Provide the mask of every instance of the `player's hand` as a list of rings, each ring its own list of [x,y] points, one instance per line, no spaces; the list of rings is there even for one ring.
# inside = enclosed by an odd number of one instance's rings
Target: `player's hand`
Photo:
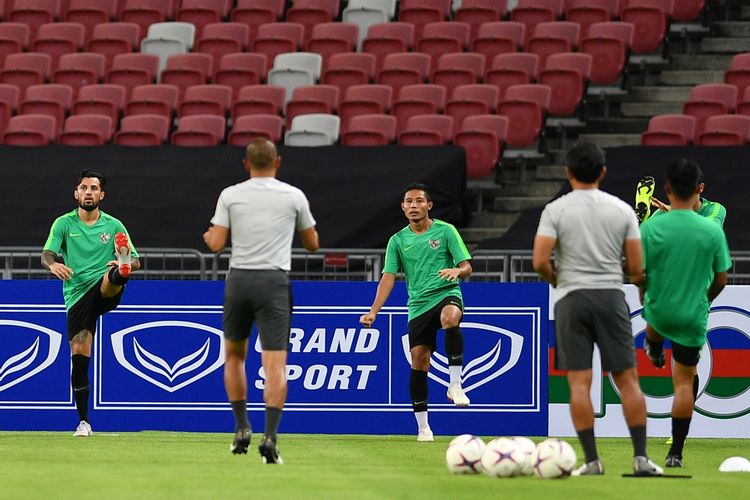
[[[439,277],[448,281],[457,281],[459,277],[461,270],[457,268],[449,268],[447,269],[443,269],[438,272]]]
[[[361,316],[359,322],[364,326],[369,328],[373,323],[377,315],[377,314],[370,312],[368,312],[368,313]]]
[[[106,264],[108,268],[109,267],[114,267],[119,265],[118,261],[116,260],[111,260]]]
[[[55,262],[49,266],[49,270],[58,278],[65,281],[69,280],[73,276],[74,272],[71,268],[68,267],[64,264]]]
[[[655,207],[664,212],[668,212],[669,211],[671,207],[654,197],[652,197],[651,204]]]

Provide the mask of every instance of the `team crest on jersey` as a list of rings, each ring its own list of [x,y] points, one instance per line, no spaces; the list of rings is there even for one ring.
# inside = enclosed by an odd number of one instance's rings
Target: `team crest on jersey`
[[[439,248],[441,243],[439,239],[430,239],[429,242],[430,247],[435,250]]]
[[[111,237],[110,233],[100,233],[99,237],[102,244],[106,244],[110,242]]]

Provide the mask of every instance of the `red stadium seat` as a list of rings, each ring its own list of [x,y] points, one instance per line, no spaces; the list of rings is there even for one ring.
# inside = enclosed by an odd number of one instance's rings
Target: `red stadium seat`
[[[511,20],[525,25],[525,37],[523,43],[524,47],[533,34],[536,26],[541,23],[555,21],[556,17],[554,11],[546,7],[534,6],[522,7],[519,0],[519,5],[511,11]]]
[[[0,24],[0,67],[2,67],[4,60],[7,55],[23,52],[28,45],[30,29],[26,24],[18,23],[4,22]]]
[[[53,117],[46,115],[28,114],[30,115],[20,115],[11,117],[9,121],[3,137],[3,144],[7,145],[33,147],[36,146],[42,146],[52,143],[56,138],[56,122]]]
[[[500,99],[499,89],[496,86],[487,84],[470,84],[459,86],[453,89],[451,96],[451,100],[478,100],[486,103],[489,108],[493,113]]]
[[[341,132],[347,131],[351,121],[355,116],[364,115],[382,114],[390,110],[392,99],[392,91],[391,87],[380,85],[356,85],[348,88],[345,93],[344,98],[339,105],[339,115],[341,119]]]
[[[163,22],[168,18],[172,19],[174,14],[172,5],[172,0],[126,0],[120,14],[119,19],[122,22],[127,22],[137,24],[140,28],[140,36],[142,39],[147,36],[148,28],[151,24]]]
[[[432,74],[431,81],[432,83],[445,86],[449,94],[456,86],[475,83],[481,80],[484,73],[485,63],[485,59],[481,54],[460,53],[446,54],[440,57],[437,67]]]
[[[129,94],[135,86],[150,84],[154,82],[159,66],[159,57],[152,54],[145,54],[135,53],[133,54],[120,54],[115,56],[112,62],[112,66],[107,73],[106,82],[114,84],[118,84],[124,86]]]
[[[56,83],[60,83],[69,85],[73,88],[75,93],[83,86],[99,83],[102,79],[105,73],[105,59],[104,55],[96,53],[76,53],[72,54],[65,54],[60,57],[57,70],[53,74],[52,81]]]
[[[293,118],[300,115],[317,113],[328,114],[332,114],[337,110],[339,97],[339,88],[331,85],[312,85],[306,86],[296,87],[293,91],[291,100],[288,101],[285,106],[286,128],[290,129]]]
[[[551,10],[556,17],[561,17],[563,14],[565,6],[565,0],[518,0],[517,7],[538,7],[545,8]]]
[[[439,8],[427,5],[410,7],[401,2],[401,6],[399,12],[399,21],[412,24],[414,26],[415,36],[417,39],[421,38],[422,31],[425,25],[434,22],[439,22],[445,20],[446,14]]]
[[[259,137],[263,137],[274,143],[280,143],[282,139],[283,119],[277,115],[269,115],[257,114],[253,115],[240,116],[234,123],[233,127],[228,137],[227,144],[237,146],[246,146],[253,140]]]
[[[683,104],[683,113],[692,116],[696,119],[695,137],[699,137],[704,129],[705,121],[712,116],[728,114],[729,110],[726,103],[716,100],[695,100],[692,98]]]
[[[379,71],[377,79],[378,83],[391,86],[396,94],[402,86],[424,83],[429,72],[430,66],[430,56],[426,54],[416,53],[397,53],[387,55],[384,60],[382,69]]]
[[[220,59],[218,67],[213,79],[215,83],[228,86],[232,88],[234,97],[236,96],[240,88],[246,85],[256,85],[265,81],[268,63],[265,54],[246,53],[242,53],[226,54]]]
[[[231,22],[240,23],[248,26],[249,32],[249,40],[251,41],[255,39],[258,29],[261,25],[276,22],[283,16],[286,0],[238,0],[237,5],[231,12]]]
[[[506,53],[513,53],[519,50],[524,44],[526,28],[524,24],[515,22],[504,21],[484,24],[480,27],[477,35],[472,42],[471,51],[485,56],[486,64],[488,66],[496,55]]]
[[[67,118],[62,132],[59,137],[58,143],[65,145],[76,146],[97,146],[105,144],[111,140],[114,130],[114,124],[111,117],[103,115],[74,115]]]
[[[175,21],[190,23],[195,26],[195,35],[197,40],[200,37],[205,26],[214,23],[219,23],[222,19],[228,15],[229,2],[225,0],[181,0],[180,7],[177,11]]]
[[[287,10],[286,17],[287,21],[297,23],[304,26],[304,30],[303,45],[307,43],[312,34],[313,27],[318,24],[331,22],[338,16],[339,4],[339,0],[294,0],[291,8]]]
[[[179,88],[173,85],[167,84],[149,84],[136,86],[132,91],[132,95],[126,105],[126,115],[155,114],[170,118],[176,110],[179,96]]]
[[[454,144],[462,147],[466,150],[467,172],[468,178],[482,178],[491,174],[496,167],[501,154],[509,123],[508,117],[494,115],[478,115],[465,118],[461,127],[454,137]]]
[[[437,146],[450,143],[452,140],[453,120],[450,116],[433,114],[412,116],[407,122],[403,131],[398,134],[398,144],[408,146]]]
[[[285,101],[285,87],[266,85],[249,85],[241,88],[238,94],[238,97],[232,106],[231,116],[234,121],[240,116],[255,114],[281,114]]]
[[[61,55],[73,53],[80,51],[83,47],[85,30],[83,25],[76,23],[47,23],[39,26],[37,34],[31,45],[31,51],[36,52],[49,54],[52,58],[52,70],[56,69],[58,61]]]
[[[507,0],[493,1],[495,0],[462,0],[459,8],[454,11],[454,20],[468,24],[470,27],[470,35],[472,40],[476,37],[482,24],[499,21],[507,12]]]
[[[284,22],[282,23],[273,23],[260,26],[253,44],[252,52],[265,54],[270,65],[272,65],[276,55],[283,53],[295,52],[303,47],[304,28],[301,24],[295,23]]]
[[[98,84],[81,87],[77,98],[73,104],[72,109],[72,114],[103,114],[111,117],[114,123],[118,122],[119,116],[124,110],[127,90],[122,86],[115,84]]]
[[[363,114],[352,118],[349,128],[342,136],[342,144],[349,146],[382,146],[387,145],[395,141],[396,137],[396,118],[390,115],[376,114]]]
[[[166,142],[168,137],[170,120],[164,116],[160,115],[151,115],[146,114],[142,115],[127,116],[122,119],[119,131],[115,134],[114,143],[118,145],[143,147],[146,146],[158,146]]]
[[[4,19],[4,21],[26,24],[30,30],[30,35],[33,40],[38,29],[42,24],[54,22],[59,16],[60,12],[60,0],[15,0],[12,8],[10,12]]]
[[[552,89],[552,96],[548,110],[552,116],[567,116],[577,113],[582,102],[586,89],[586,85],[590,75],[593,59],[591,55],[579,53],[563,53],[551,55],[548,59],[546,67],[540,72],[538,80],[540,84],[547,85]]]
[[[359,28],[356,24],[335,22],[317,24],[313,27],[312,34],[307,43],[307,51],[317,53],[323,55],[323,69],[327,67],[329,59],[335,54],[348,53],[356,50],[359,33]]]
[[[506,89],[503,102],[499,104],[497,113],[509,118],[509,127],[506,139],[507,144],[513,147],[522,148],[528,147],[535,143],[540,134],[544,121],[544,114],[550,103],[552,90],[547,85],[532,84],[514,85]]]
[[[87,43],[91,37],[95,26],[107,23],[117,15],[116,8],[117,0],[70,0],[70,3],[63,17],[66,22],[78,23],[85,27],[85,39]]]
[[[707,101],[718,101],[726,105],[728,111],[733,112],[736,107],[738,94],[738,90],[735,86],[727,84],[699,84],[692,88],[690,95],[690,100]]]
[[[209,54],[214,58],[214,67],[217,67],[222,57],[227,54],[238,53],[246,50],[248,46],[249,34],[249,27],[240,23],[224,23],[220,22],[206,25],[196,43],[194,51]]]
[[[138,50],[138,46],[140,39],[140,27],[135,23],[115,22],[96,25],[86,47],[88,52],[102,53],[105,57],[107,71],[111,68],[115,56],[119,54],[127,54]]]
[[[634,24],[634,34],[631,49],[636,53],[651,53],[656,51],[661,47],[667,32],[668,23],[674,0],[630,0],[621,13],[621,21]]]
[[[725,83],[736,86],[740,95],[742,95],[749,86],[750,88],[750,53],[741,53],[733,56],[729,69],[725,72],[724,79]]]
[[[526,84],[536,80],[539,69],[539,58],[536,54],[522,53],[513,53],[509,54],[499,54],[493,60],[490,69],[486,72],[485,79],[485,83],[498,87],[501,100],[507,88],[513,85]]]
[[[651,138],[654,141],[659,141],[665,138],[672,140],[669,135],[677,135],[685,140],[679,144],[689,144],[693,142],[695,138],[696,124],[696,119],[692,116],[681,114],[666,114],[652,117],[649,121],[646,133],[663,134],[660,136],[655,135],[649,138],[649,144],[643,145],[658,145],[651,142]]]
[[[414,27],[411,23],[393,22],[379,23],[370,26],[367,33],[367,37],[363,40],[361,51],[365,53],[373,54],[376,58],[376,71],[381,70],[383,60],[388,54],[395,53],[406,52],[410,50],[414,44]]]
[[[591,25],[600,22],[607,22],[612,20],[612,16],[606,7],[599,5],[586,3],[582,5],[576,5],[568,9],[565,16],[567,21],[575,23],[579,25],[582,38],[587,36]]]
[[[570,43],[571,47],[576,48],[580,42],[581,34],[581,28],[577,23],[560,21],[554,21],[556,22],[542,23],[536,25],[534,32],[533,37],[557,37],[566,39]]]
[[[171,142],[174,145],[186,147],[206,147],[215,146],[219,144],[223,141],[225,132],[226,122],[225,118],[213,115],[196,115],[192,116],[187,116],[180,119],[176,130],[172,133]]]
[[[71,87],[67,85],[53,84],[32,85],[26,89],[24,98],[18,106],[18,115],[34,114],[47,115],[55,118],[56,128],[55,135],[58,135],[62,128],[65,116],[71,107],[73,96],[73,91]]]
[[[336,54],[331,56],[328,64],[328,68],[324,70],[321,79],[321,83],[337,86],[342,94],[351,86],[358,85],[367,84],[373,79],[375,74],[376,60],[375,56],[371,54],[361,53],[347,53],[345,54]]]
[[[18,106],[19,98],[19,89],[15,85],[5,84],[0,84],[0,139],[4,132],[12,115]]]
[[[439,85],[425,84],[403,86],[399,91],[398,98],[393,104],[391,113],[397,120],[397,134],[399,134],[404,130],[409,119],[414,116],[420,115],[441,113],[445,106],[447,92],[445,87]]]
[[[750,142],[750,117],[742,115],[727,114],[708,117],[705,123],[704,131],[699,138],[699,144],[704,145],[742,145]]]
[[[44,83],[48,78],[50,74],[52,62],[52,57],[48,54],[34,53],[21,53],[8,55],[5,60],[3,68],[0,74],[0,82],[18,86],[20,91],[24,92],[27,87]]]
[[[207,115],[212,114],[224,117],[228,112],[231,106],[232,100],[232,88],[224,85],[209,84],[207,85],[196,85],[188,87],[185,91],[184,99],[179,106],[177,114],[181,117],[195,115]]]
[[[608,34],[607,35],[593,34],[598,23],[590,27],[590,34],[581,41],[580,51],[590,55],[593,57],[592,69],[590,79],[592,83],[600,85],[606,85],[618,82],[623,72],[628,56],[628,48],[629,42],[625,42],[622,38]],[[632,28],[630,31],[631,36],[627,38],[632,40]],[[600,23],[611,25],[616,23]],[[623,25],[626,23],[618,23],[617,24]]]
[[[672,20],[685,22],[694,21],[699,19],[705,8],[706,0],[680,0],[674,2],[671,12]]]
[[[160,79],[161,83],[174,85],[178,87],[182,95],[187,88],[193,85],[201,85],[207,82],[209,77],[212,73],[213,63],[213,58],[209,54],[195,53],[179,54],[169,56],[165,69],[161,72]]]
[[[438,59],[444,54],[460,52],[464,51],[469,45],[470,31],[470,26],[464,23],[452,21],[453,22],[436,22],[425,25],[421,36],[418,40],[416,50],[419,52],[430,54],[432,61],[432,68],[436,67]]]

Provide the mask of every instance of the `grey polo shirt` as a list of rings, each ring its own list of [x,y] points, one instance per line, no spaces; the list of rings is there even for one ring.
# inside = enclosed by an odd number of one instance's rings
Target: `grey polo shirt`
[[[633,209],[617,197],[596,189],[577,189],[549,203],[543,210],[536,235],[556,238],[556,258],[555,262],[557,278],[555,301],[558,301],[571,291],[579,289],[621,289],[623,282],[622,258],[624,254],[624,244],[626,239],[640,239],[638,223]]]
[[[239,269],[281,269],[287,271],[291,270],[291,247],[295,231],[303,231],[317,224],[311,213],[308,200],[300,189],[271,177],[256,177],[224,189],[219,198],[214,216],[211,220],[212,224],[229,228],[231,232],[232,250],[229,267]]]

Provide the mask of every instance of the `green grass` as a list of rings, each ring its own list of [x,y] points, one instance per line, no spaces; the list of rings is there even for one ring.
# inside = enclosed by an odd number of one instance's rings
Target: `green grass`
[[[438,437],[436,443],[417,443],[412,436],[308,435],[281,435],[279,447],[286,461],[282,466],[263,465],[256,451],[257,438],[255,434],[249,455],[235,456],[227,451],[231,434],[148,432],[114,434],[98,433],[88,439],[72,438],[71,433],[29,432],[0,432],[0,499],[135,499],[250,498],[259,499],[318,498],[327,499],[456,498],[497,499],[514,498],[627,499],[652,498],[673,500],[727,498],[741,499],[750,498],[750,473],[720,473],[717,468],[724,458],[736,455],[750,456],[750,440],[689,438],[685,452],[686,469],[673,471],[693,475],[691,480],[643,479],[621,478],[622,473],[631,472],[631,447],[628,439],[598,439],[599,453],[606,466],[606,476],[547,480],[528,477],[497,479],[480,476],[452,476],[446,470],[443,456],[449,437]],[[653,439],[649,443],[650,454],[660,464],[667,450],[664,439]],[[570,438],[570,442],[582,457],[577,441]]]

